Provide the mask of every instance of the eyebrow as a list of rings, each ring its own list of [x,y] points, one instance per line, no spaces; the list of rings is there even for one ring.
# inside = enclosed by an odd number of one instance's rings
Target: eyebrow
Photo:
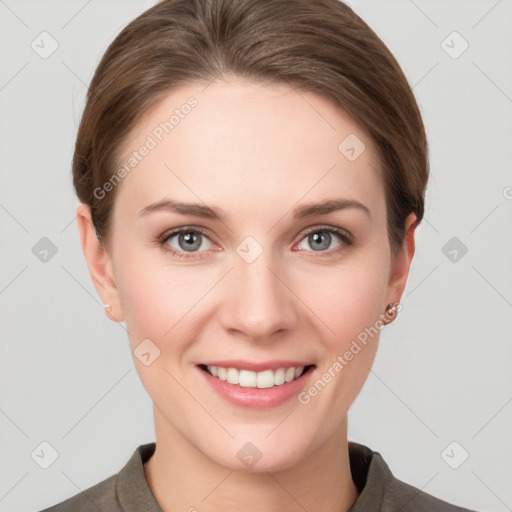
[[[227,217],[221,208],[207,206],[203,204],[197,203],[183,202],[170,199],[163,199],[163,200],[153,203],[145,207],[139,212],[139,216],[145,216],[154,212],[163,211],[212,219],[227,222]],[[369,208],[359,201],[352,199],[331,199],[315,203],[308,203],[292,209],[292,218],[298,219],[320,215],[324,215],[335,211],[353,208],[363,211],[371,218],[371,214]]]

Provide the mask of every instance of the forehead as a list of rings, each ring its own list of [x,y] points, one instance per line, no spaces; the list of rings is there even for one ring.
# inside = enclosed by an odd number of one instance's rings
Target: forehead
[[[268,208],[277,205],[284,211],[301,201],[347,196],[369,205],[374,209],[385,208],[384,194],[377,151],[368,134],[343,111],[334,107],[327,99],[313,93],[295,89],[285,84],[264,85],[237,79],[231,82],[218,81],[208,84],[188,84],[169,92],[143,116],[127,140],[120,157],[120,164],[128,170],[121,181],[117,200],[129,209],[140,208],[167,195],[193,201],[199,200],[219,206],[245,209],[249,215],[257,207]]]

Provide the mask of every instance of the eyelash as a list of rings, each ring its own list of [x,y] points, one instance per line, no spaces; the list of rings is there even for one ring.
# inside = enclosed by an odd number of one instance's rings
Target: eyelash
[[[182,233],[199,233],[211,241],[207,234],[203,229],[196,227],[184,227],[165,232],[156,239],[157,244],[165,251],[171,253],[172,256],[177,256],[180,258],[192,258],[197,259],[202,257],[196,255],[205,251],[193,252],[178,252],[166,243],[173,237]],[[323,232],[333,233],[339,236],[343,243],[340,247],[326,251],[306,251],[309,252],[317,252],[320,254],[316,257],[324,257],[321,253],[325,253],[330,256],[342,252],[347,246],[351,246],[354,244],[354,240],[343,230],[329,226],[321,226],[311,228],[305,231],[301,241],[312,233]]]

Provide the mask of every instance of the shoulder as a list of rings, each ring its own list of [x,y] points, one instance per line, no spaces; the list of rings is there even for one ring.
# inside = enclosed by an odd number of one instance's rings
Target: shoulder
[[[396,511],[398,505],[401,512],[476,512],[472,510],[460,507],[440,499],[394,477],[388,483],[383,502],[382,512],[387,512]]]
[[[351,470],[353,479],[360,492],[360,496],[348,512],[364,512],[368,510],[378,510],[382,512],[473,512],[476,511],[460,507],[445,501],[415,487],[395,477],[380,453],[360,443],[349,442],[349,450]]]
[[[92,510],[100,510],[103,512],[123,512],[116,495],[116,487],[117,473],[85,490],[57,504],[45,509],[39,512],[89,512]]]
[[[55,505],[45,509],[39,512],[89,512],[93,511],[110,512],[123,512],[127,509],[134,510],[143,510],[147,512],[162,512],[157,503],[147,483],[143,465],[154,453],[156,444],[152,442],[137,447],[128,461],[120,471],[79,493]]]

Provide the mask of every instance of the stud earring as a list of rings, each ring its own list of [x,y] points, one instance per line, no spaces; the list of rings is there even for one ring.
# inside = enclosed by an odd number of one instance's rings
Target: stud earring
[[[386,310],[387,314],[394,315],[396,311],[397,313],[399,310],[399,305],[401,305],[397,302],[393,303],[388,304]]]
[[[105,312],[110,312],[112,310],[112,306],[108,304],[103,304]]]

